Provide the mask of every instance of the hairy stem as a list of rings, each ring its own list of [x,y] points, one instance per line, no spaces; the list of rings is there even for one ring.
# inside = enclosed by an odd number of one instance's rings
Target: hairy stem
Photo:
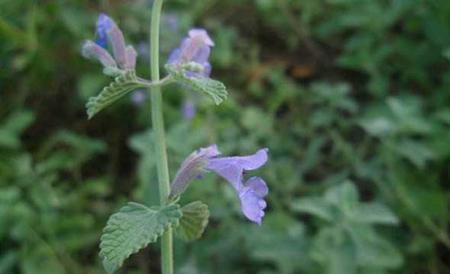
[[[166,143],[162,107],[162,101],[161,86],[153,86],[151,92],[152,121],[155,140],[155,154],[157,161],[157,170],[159,186],[160,200],[160,204],[163,205],[167,204],[170,186],[166,148]],[[163,0],[154,0],[153,4],[151,22],[150,43],[151,49],[150,47],[151,78],[154,83],[160,81],[159,62],[159,39],[160,19],[163,2]],[[173,247],[172,230],[169,228],[163,235],[161,241],[161,262],[162,274],[173,274]]]
[[[138,83],[150,89],[150,91],[152,91],[154,86],[158,86],[161,87],[163,86],[171,83],[174,82],[173,76],[169,75],[158,81],[154,82],[143,78],[137,77],[138,81]]]

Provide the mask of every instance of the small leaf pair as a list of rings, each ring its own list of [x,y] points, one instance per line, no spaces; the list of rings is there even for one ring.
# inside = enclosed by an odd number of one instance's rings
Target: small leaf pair
[[[137,252],[151,243],[153,243],[170,227],[177,228],[176,233],[183,239],[189,241],[200,238],[208,223],[209,213],[207,205],[198,201],[189,204],[180,209],[179,204],[172,204],[161,207],[148,207],[144,205],[132,202],[129,203],[110,217],[101,237],[100,252],[105,270],[109,273],[113,273],[122,266],[123,262],[131,255]]]
[[[205,30],[199,29],[194,29],[189,32],[189,36],[183,40],[179,48],[175,49],[170,56],[166,66],[169,76],[165,78],[160,82],[154,83],[137,77],[135,71],[137,53],[132,46],[126,46],[124,36],[122,32],[111,18],[104,14],[100,14],[97,23],[97,38],[95,42],[89,40],[85,42],[82,49],[82,53],[84,57],[97,60],[104,66],[103,72],[107,75],[115,77],[114,81],[108,86],[104,88],[98,96],[90,98],[86,106],[89,120],[102,110],[132,91],[141,88],[148,88],[153,86],[166,84],[175,81],[192,90],[197,91],[210,96],[217,105],[221,103],[226,99],[227,95],[226,87],[220,82],[209,78],[211,71],[211,66],[208,60],[213,42]],[[108,45],[112,48],[113,56],[106,50]]]

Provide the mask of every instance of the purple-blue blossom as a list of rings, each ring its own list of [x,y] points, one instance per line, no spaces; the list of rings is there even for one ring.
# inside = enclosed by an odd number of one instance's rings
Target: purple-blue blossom
[[[139,89],[141,90],[137,90],[132,93],[131,100],[134,105],[139,107],[143,105],[144,104],[147,97],[147,94],[145,90]]]
[[[96,33],[97,37],[95,42],[100,46],[106,49],[107,48],[108,38],[107,34],[109,30],[110,30],[114,23],[110,17],[103,13],[101,13],[98,18],[96,26]]]
[[[226,179],[232,186],[235,190],[240,200],[242,213],[250,220],[258,224],[261,224],[266,206],[266,202],[264,198],[268,193],[268,189],[267,185],[263,179],[259,177],[252,177],[244,182],[243,176],[244,172],[258,169],[266,163],[268,159],[268,149],[260,149],[255,154],[246,156],[219,157],[220,153],[216,145],[212,145],[191,154],[183,163],[176,176],[172,184],[171,189],[170,197],[175,197],[184,192],[191,180],[197,177],[206,171],[211,171]]]
[[[183,102],[182,109],[182,114],[184,119],[189,121],[193,119],[196,113],[196,106],[193,100],[187,99]]]
[[[264,216],[264,210],[267,204],[264,198],[268,193],[268,189],[267,185],[264,180],[259,177],[251,177],[243,186],[243,188],[238,192],[241,204],[242,211],[247,218],[256,223],[260,225]]]
[[[167,13],[169,14],[164,14],[162,18],[162,23],[163,23],[173,32],[178,32],[179,28],[179,17],[177,14],[173,13]]]
[[[104,67],[113,68],[118,68],[122,70],[131,70],[135,69],[137,53],[133,47],[126,45],[123,33],[112,19],[103,13],[98,16],[96,33],[97,37],[95,42],[89,40],[85,42],[82,49],[82,53],[86,58],[99,60]],[[107,47],[108,44],[112,47],[113,56],[107,51]]]
[[[167,63],[170,65],[180,66],[188,64],[193,62],[202,66],[202,71],[200,72],[191,70],[187,72],[187,76],[192,77],[209,77],[212,68],[209,62],[209,58],[211,49],[214,45],[214,43],[208,34],[206,30],[202,29],[191,29],[188,33],[188,37],[183,40],[179,47],[172,51],[170,55]]]
[[[199,150],[192,153],[184,160],[173,181],[171,185],[171,190],[169,196],[171,199],[180,195],[185,191],[189,184],[193,179],[197,178],[203,174],[205,170],[204,168],[207,164],[210,159],[219,155],[221,155],[216,145],[212,145],[206,148],[200,148]]]

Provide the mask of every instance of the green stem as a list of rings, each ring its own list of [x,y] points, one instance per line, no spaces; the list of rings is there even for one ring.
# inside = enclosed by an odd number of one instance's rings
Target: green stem
[[[156,86],[163,87],[161,86],[167,85],[175,81],[172,76],[169,75],[158,81],[154,82],[143,78],[137,77],[138,81],[138,84],[142,85],[152,90],[153,87]]]
[[[157,171],[159,184],[160,200],[160,204],[163,205],[167,204],[170,187],[168,167],[164,126],[162,107],[162,101],[161,86],[154,86],[151,93],[152,121],[155,140],[155,151],[157,162]],[[163,0],[154,0],[152,11],[151,25],[150,42],[151,47],[150,51],[151,73],[151,78],[153,82],[158,82],[160,79],[159,64],[159,40],[160,18],[162,8]],[[173,274],[173,247],[172,230],[169,228],[163,235],[161,241],[161,268],[163,274]]]

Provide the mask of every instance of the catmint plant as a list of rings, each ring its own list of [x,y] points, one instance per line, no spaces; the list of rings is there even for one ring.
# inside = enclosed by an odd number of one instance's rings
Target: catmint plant
[[[212,68],[209,59],[214,44],[213,40],[205,29],[192,28],[177,48],[172,51],[165,66],[168,75],[161,79],[159,69],[159,27],[163,0],[154,0],[153,5],[151,23],[150,46],[151,81],[140,77],[135,72],[137,54],[136,50],[125,42],[124,35],[114,20],[102,13],[98,18],[95,39],[86,41],[82,48],[82,53],[86,58],[97,60],[103,67],[103,73],[115,79],[97,95],[89,99],[86,106],[89,119],[130,92],[137,91],[132,98],[139,105],[145,97],[141,90],[148,90],[150,96],[160,198],[160,204],[149,207],[141,203],[130,202],[110,217],[101,237],[100,253],[106,272],[112,273],[122,266],[123,262],[130,256],[149,244],[161,239],[161,269],[163,274],[173,274],[173,232],[183,240],[191,241],[200,238],[208,223],[209,211],[205,203],[197,201],[184,205],[179,204],[180,198],[192,182],[199,179],[207,172],[215,173],[224,179],[236,192],[236,200],[240,202],[242,214],[251,222],[261,225],[264,215],[268,190],[266,182],[260,177],[247,177],[245,173],[261,168],[268,161],[268,149],[263,148],[248,156],[222,156],[217,145],[209,145],[189,155],[178,170],[174,179],[170,181],[169,176],[162,106],[162,87],[177,82],[189,92],[197,92],[209,96],[218,105],[228,96],[225,86],[220,82],[210,78]],[[196,107],[189,104],[186,108],[186,116],[192,117]]]

